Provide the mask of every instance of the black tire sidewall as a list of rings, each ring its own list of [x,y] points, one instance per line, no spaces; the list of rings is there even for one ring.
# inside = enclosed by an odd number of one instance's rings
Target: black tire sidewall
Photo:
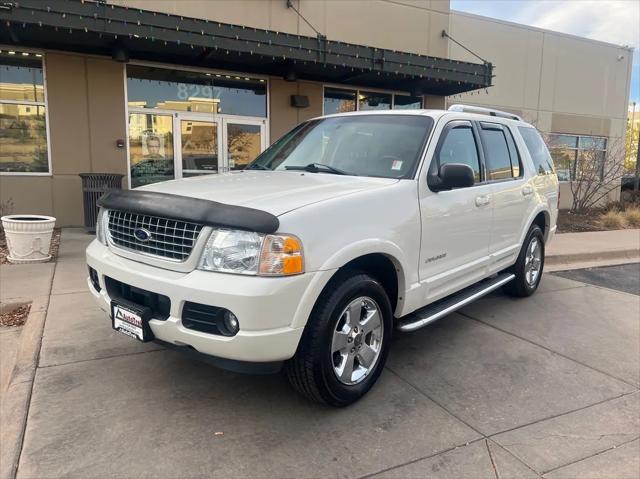
[[[349,276],[343,283],[338,285],[334,292],[326,298],[326,303],[322,309],[325,317],[321,318],[324,325],[324,330],[321,335],[317,358],[314,362],[316,366],[315,371],[316,381],[321,382],[324,386],[323,390],[330,396],[324,399],[331,404],[338,405],[347,405],[362,397],[375,383],[382,372],[389,350],[393,328],[393,320],[390,302],[384,289],[376,279],[364,273]],[[338,380],[333,369],[333,361],[331,351],[331,345],[335,328],[342,312],[350,302],[360,296],[369,296],[379,305],[383,323],[383,332],[382,349],[373,371],[360,383],[353,385],[345,385]]]

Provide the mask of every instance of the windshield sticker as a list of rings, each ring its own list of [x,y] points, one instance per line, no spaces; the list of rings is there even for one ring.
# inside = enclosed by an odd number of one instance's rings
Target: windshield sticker
[[[398,160],[393,160],[391,168],[393,170],[401,170],[403,162],[404,161]]]

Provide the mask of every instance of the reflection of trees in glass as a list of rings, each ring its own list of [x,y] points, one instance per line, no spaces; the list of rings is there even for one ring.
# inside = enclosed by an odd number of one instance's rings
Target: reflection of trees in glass
[[[48,172],[48,163],[45,116],[44,107],[40,106],[13,104],[0,104],[0,171],[27,172]]]
[[[260,127],[247,125],[229,125],[227,130],[228,138],[228,152],[231,169],[241,169],[255,159],[260,152]]]

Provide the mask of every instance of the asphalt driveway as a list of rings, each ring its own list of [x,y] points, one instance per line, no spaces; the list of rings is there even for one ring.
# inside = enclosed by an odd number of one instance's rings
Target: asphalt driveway
[[[537,295],[521,301],[494,294],[418,332],[396,336],[385,374],[366,398],[347,409],[332,409],[307,402],[295,395],[281,376],[246,376],[224,372],[171,351],[137,343],[111,330],[108,318],[97,309],[86,289],[82,247],[86,237],[65,230],[47,315],[39,365],[35,378],[17,477],[266,477],[405,477],[488,478],[543,477],[558,478],[593,477],[637,478],[640,467],[640,315],[640,297],[547,274]]]

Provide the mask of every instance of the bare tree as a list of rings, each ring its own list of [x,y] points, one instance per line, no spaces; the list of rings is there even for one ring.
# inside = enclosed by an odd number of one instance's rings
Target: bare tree
[[[625,152],[624,140],[618,138],[611,138],[607,146],[607,152],[595,147],[579,150],[570,181],[570,187],[572,194],[572,202],[571,211],[578,212],[590,209],[599,204],[613,191],[620,188],[621,180],[625,172],[624,158]]]

